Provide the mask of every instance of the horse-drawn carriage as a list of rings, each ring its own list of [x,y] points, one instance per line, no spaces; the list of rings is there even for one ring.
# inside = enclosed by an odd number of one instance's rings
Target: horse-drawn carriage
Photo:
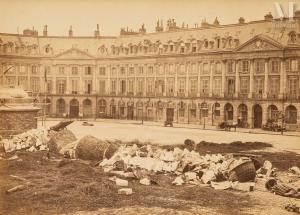
[[[230,128],[234,128],[236,132],[236,129],[238,125],[238,123],[231,121],[224,121],[218,124],[218,126],[219,129],[224,129],[225,131],[229,131],[232,129]]]

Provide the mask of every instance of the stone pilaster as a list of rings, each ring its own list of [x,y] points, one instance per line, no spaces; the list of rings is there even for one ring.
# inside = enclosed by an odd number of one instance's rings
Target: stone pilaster
[[[250,84],[248,98],[252,98],[254,90],[254,71],[253,64],[253,60],[250,60],[250,77],[249,86]]]

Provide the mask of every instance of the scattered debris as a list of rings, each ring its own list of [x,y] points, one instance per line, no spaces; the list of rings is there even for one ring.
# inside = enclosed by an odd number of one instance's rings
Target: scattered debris
[[[81,124],[84,126],[93,126],[95,125],[86,121],[85,121]]]
[[[116,178],[115,181],[117,186],[129,187],[128,186],[128,182],[129,181],[125,180],[119,178]]]
[[[285,204],[285,209],[290,212],[292,212],[299,213],[300,215],[300,207],[295,204],[290,203],[286,205]]]
[[[293,173],[293,174],[300,175],[300,168],[296,166],[294,166],[290,168],[289,171]]]
[[[125,195],[131,195],[133,193],[132,188],[123,188],[118,190],[118,194]]]
[[[149,145],[140,146],[134,145],[121,145],[118,150],[114,153],[110,159],[105,159],[99,164],[105,172],[116,173],[123,176],[126,170],[127,173],[132,172],[135,178],[139,179],[141,184],[150,185],[151,183],[150,175],[153,174],[166,173],[175,174],[178,176],[173,180],[172,184],[177,185],[181,185],[186,183],[195,185],[208,184],[216,189],[223,189],[234,188],[238,190],[246,190],[250,191],[254,189],[253,183],[249,184],[245,184],[240,182],[254,182],[256,171],[254,163],[250,158],[245,157],[237,158],[233,158],[233,156],[224,156],[220,154],[208,154],[202,156],[197,152],[193,150],[175,148],[172,150],[162,149],[161,147]],[[194,144],[192,140],[185,140],[186,144],[190,146]],[[229,181],[235,181],[238,182],[234,184]]]
[[[175,185],[180,185],[184,184],[184,179],[183,181],[182,176],[177,176],[179,177],[176,177],[174,181],[171,183]]]
[[[26,132],[13,136],[13,138],[9,139],[3,139],[2,141],[5,152],[12,152],[20,150],[35,151],[47,150],[47,145],[48,139],[47,134],[48,134],[46,130],[34,129],[33,129]]]
[[[8,175],[11,177],[18,180],[23,181],[28,181],[26,179],[19,176],[13,175]]]
[[[22,190],[23,190],[27,187],[23,185],[19,185],[17,186],[16,186],[6,191],[7,194]]]
[[[152,183],[151,182],[149,178],[144,178],[140,180],[140,184],[148,186]]]

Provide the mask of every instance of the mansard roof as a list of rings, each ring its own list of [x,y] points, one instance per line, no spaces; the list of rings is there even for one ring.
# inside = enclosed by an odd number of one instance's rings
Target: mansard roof
[[[287,30],[285,27],[275,26],[274,21],[257,21],[247,23],[228,25],[211,26],[200,28],[180,29],[177,31],[167,31],[152,33],[114,37],[55,37],[51,36],[47,37],[41,36],[29,36],[14,34],[8,34],[0,33],[0,47],[9,43],[19,47],[37,47],[38,55],[43,56],[58,56],[66,51],[76,47],[76,50],[86,53],[91,56],[99,56],[99,50],[101,50],[103,54],[109,55],[112,47],[128,49],[129,48],[128,44],[132,44],[133,47],[142,44],[151,46],[156,45],[157,40],[161,45],[175,44],[179,44],[179,42],[186,44],[192,43],[203,44],[203,42],[208,41],[210,46],[219,39],[223,44],[230,40],[234,43],[234,46],[230,47],[230,50],[241,51],[259,39],[264,42],[264,46],[269,43],[270,47],[281,49],[290,44],[289,39],[289,33],[294,30],[297,34],[297,27]],[[46,53],[45,51],[46,47],[50,48],[51,52]],[[220,48],[220,50],[228,50],[226,46]],[[209,52],[211,50],[207,49],[203,51]]]

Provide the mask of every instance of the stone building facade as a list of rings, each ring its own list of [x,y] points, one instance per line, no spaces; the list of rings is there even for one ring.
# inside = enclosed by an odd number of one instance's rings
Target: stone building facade
[[[45,25],[42,37],[34,30],[27,30],[21,35],[0,33],[0,71],[2,83],[20,85],[35,96],[37,101],[47,103],[46,113],[52,117],[72,117],[113,118],[164,121],[169,110],[173,113],[175,122],[215,125],[221,121],[241,121],[244,127],[259,128],[269,120],[281,121],[280,116],[284,115],[284,121],[288,129],[293,130],[300,129],[300,85],[299,81],[300,71],[300,13],[296,11],[294,19],[274,20],[271,14],[267,14],[263,20],[247,22],[241,17],[236,24],[223,25],[216,19],[212,25],[205,21],[191,29],[183,25],[179,27],[174,20],[168,20],[165,29],[162,22],[158,21],[154,33],[147,33],[144,25],[137,32],[123,28],[118,37],[101,37],[98,25],[94,37],[76,37],[71,26],[67,36],[49,36]]]

